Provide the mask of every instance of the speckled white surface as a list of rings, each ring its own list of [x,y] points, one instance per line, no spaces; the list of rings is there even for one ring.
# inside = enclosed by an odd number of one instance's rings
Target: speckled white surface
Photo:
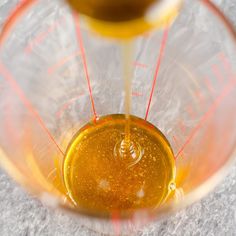
[[[171,235],[186,236],[190,235],[229,236],[236,236],[236,165],[234,165],[230,173],[214,192],[201,201],[182,211],[164,221],[152,224],[138,233],[141,236],[167,236]],[[46,208],[37,200],[29,196],[4,173],[1,170],[0,177],[0,235],[18,236],[39,235],[88,235],[100,235],[84,227],[78,220],[59,212],[52,211]]]
[[[152,224],[138,233],[138,235],[146,235],[150,236],[155,235],[161,236],[176,235],[183,236],[187,235],[236,236],[236,163],[231,169],[230,173],[224,180],[215,190],[215,191],[206,197],[201,201],[182,211],[164,221]],[[53,211],[46,208],[37,200],[27,195],[22,188],[15,183],[0,169],[0,235],[20,236],[37,235],[99,235],[88,229],[77,220],[60,212]],[[215,0],[236,25],[236,0]],[[1,12],[1,5],[9,0],[1,0],[0,7],[0,21],[1,23],[8,12]],[[10,0],[13,6],[18,0]]]

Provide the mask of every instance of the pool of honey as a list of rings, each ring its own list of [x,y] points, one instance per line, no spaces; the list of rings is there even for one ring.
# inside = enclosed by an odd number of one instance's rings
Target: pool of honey
[[[107,212],[115,210],[132,210],[146,208],[154,208],[165,202],[173,187],[175,179],[175,169],[173,153],[169,143],[163,134],[158,129],[148,122],[140,118],[130,116],[130,141],[134,148],[134,152],[127,155],[122,155],[121,144],[125,136],[124,132],[126,122],[125,115],[116,115],[103,116],[95,122],[91,122],[84,126],[74,137],[69,145],[65,156],[63,172],[65,185],[69,196],[75,206],[89,210],[103,212]]]

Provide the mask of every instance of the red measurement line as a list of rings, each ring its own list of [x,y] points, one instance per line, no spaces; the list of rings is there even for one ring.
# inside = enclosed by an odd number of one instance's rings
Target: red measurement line
[[[137,96],[138,97],[143,96],[143,94],[138,92],[132,92],[132,96]]]
[[[114,211],[111,215],[113,227],[114,229],[115,236],[119,236],[120,234],[121,229],[120,228],[120,219],[119,212]]]
[[[31,53],[33,48],[34,47],[39,44],[42,43],[45,38],[52,32],[62,23],[63,23],[65,19],[66,18],[62,17],[60,19],[46,29],[45,31],[41,32],[32,39],[25,48],[24,51],[27,53]]]
[[[16,6],[10,13],[6,20],[5,21],[2,27],[1,33],[0,36],[0,46],[2,45],[7,38],[8,34],[11,32],[11,28],[15,25],[17,21],[30,6],[36,3],[36,0],[21,0]]]
[[[149,112],[152,99],[156,83],[159,72],[160,67],[162,58],[164,54],[164,51],[166,44],[168,36],[168,29],[169,28],[165,29],[162,37],[161,45],[158,58],[157,61],[154,77],[152,86],[150,95],[147,108],[146,111],[145,120],[147,120]]]
[[[52,135],[44,123],[42,119],[38,113],[34,108],[33,106],[27,98],[24,93],[20,87],[14,79],[10,73],[4,65],[0,63],[0,72],[2,75],[6,80],[11,88],[16,94],[23,104],[35,118],[39,124],[46,133],[50,139],[55,145],[61,154],[64,156],[64,153],[57,143]]]
[[[85,53],[83,42],[82,36],[81,34],[79,22],[79,18],[77,14],[75,13],[73,13],[74,20],[76,32],[76,34],[79,46],[82,56],[83,65],[88,87],[91,103],[92,109],[94,116],[95,121],[97,117],[95,106],[95,105],[92,93],[92,89],[91,87],[89,75],[88,70],[86,58]]]
[[[206,121],[211,115],[213,115],[216,110],[220,105],[224,98],[235,88],[236,84],[236,80],[234,77],[234,80],[233,80],[225,86],[221,93],[215,100],[208,110],[207,111],[202,117],[197,125],[195,126],[190,134],[183,145],[178,152],[175,157],[176,160],[181,154],[189,143],[190,143],[196,134]]]
[[[148,66],[145,64],[141,63],[137,61],[135,61],[134,64],[135,66],[143,68],[147,68]]]
[[[172,136],[175,143],[178,148],[179,144],[179,143],[176,137],[177,136],[172,135],[174,136]]]
[[[67,62],[74,58],[75,57],[79,55],[80,55],[80,51],[76,51],[78,52],[75,52],[68,56],[66,56],[62,58],[56,63],[52,66],[48,68],[48,74],[53,74],[53,73]]]

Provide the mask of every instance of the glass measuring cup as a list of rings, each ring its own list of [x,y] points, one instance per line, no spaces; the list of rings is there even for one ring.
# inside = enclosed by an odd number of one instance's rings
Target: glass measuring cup
[[[115,212],[111,215],[101,215],[97,212],[88,212],[83,209],[73,209],[66,195],[61,172],[65,150],[74,133],[92,118],[108,114],[124,113],[124,100],[120,51],[120,46],[117,41],[101,38],[83,28],[83,22],[71,13],[63,3],[54,1],[29,1],[25,1],[11,16],[5,24],[0,37],[1,46],[0,57],[0,105],[1,109],[0,120],[1,131],[0,135],[1,159],[2,164],[10,174],[48,205],[79,213],[75,215],[96,230],[107,232],[127,232],[151,219],[165,215],[194,202],[211,190],[220,180],[231,162],[236,138],[235,110],[236,84],[234,67],[235,59],[235,35],[231,26],[221,13],[208,1],[187,1],[180,15],[169,29],[159,30],[135,39],[134,73],[132,87],[132,114],[148,120],[160,129],[168,139],[174,150],[176,161],[176,190],[169,202],[157,209],[145,209],[129,214]]]

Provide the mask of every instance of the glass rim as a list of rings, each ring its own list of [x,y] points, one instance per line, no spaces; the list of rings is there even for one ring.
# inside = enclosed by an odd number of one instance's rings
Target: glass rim
[[[234,163],[236,152],[236,139],[230,151],[227,156],[228,158],[226,162],[214,173],[193,190],[185,195],[184,194],[184,199],[179,200],[177,204],[173,202],[164,204],[156,209],[139,209],[132,212],[131,217],[133,214],[145,212],[152,220],[156,219],[163,218],[180,210],[183,209],[204,197],[215,188],[218,183],[225,177],[232,164]],[[16,6],[4,22],[0,34],[0,50],[10,34],[11,31],[17,23],[19,19],[23,16],[26,11],[38,3],[40,1],[34,0],[23,0],[20,4]],[[91,217],[104,220],[109,220],[111,215],[107,213],[107,214],[95,212],[91,212],[76,207],[76,209],[64,204],[62,200],[56,196],[52,196],[57,204],[50,204],[52,201],[51,197],[48,202],[44,197],[44,201],[39,193],[31,190],[28,188],[26,189],[32,194],[36,194],[36,197],[45,203],[49,207],[53,207],[61,210],[78,217],[79,216]],[[236,31],[231,23],[220,9],[210,0],[198,0],[199,3],[205,6],[206,9],[211,12],[216,16],[228,32],[236,46]],[[24,182],[25,177],[20,173],[11,173],[13,170],[17,172],[17,171],[13,164],[8,159],[4,152],[0,146],[0,153],[2,157],[0,159],[0,165],[6,170],[8,174],[19,181],[21,185]],[[129,213],[128,215],[120,218],[120,220],[125,220],[130,219]]]

